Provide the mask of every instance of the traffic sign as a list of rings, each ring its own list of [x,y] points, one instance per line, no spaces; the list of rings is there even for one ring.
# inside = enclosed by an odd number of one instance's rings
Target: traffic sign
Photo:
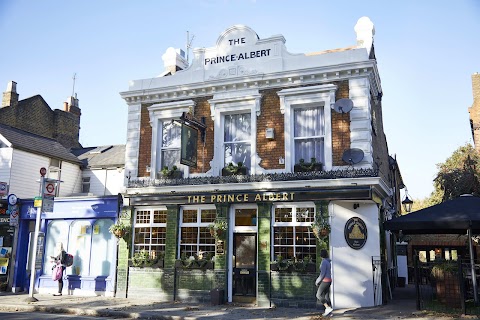
[[[44,177],[46,173],[46,169],[47,168],[43,167],[40,169],[40,173],[42,177]]]
[[[45,187],[43,192],[44,194],[44,196],[55,196],[56,183],[54,182],[45,182]]]
[[[0,182],[0,196],[4,196],[8,194],[8,183],[6,182]]]
[[[53,212],[54,202],[54,198],[53,196],[49,196],[45,195],[43,199],[42,206],[42,211],[44,212],[48,212],[52,213]]]

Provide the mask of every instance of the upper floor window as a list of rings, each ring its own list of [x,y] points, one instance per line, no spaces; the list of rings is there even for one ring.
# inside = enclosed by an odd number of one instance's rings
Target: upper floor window
[[[180,165],[181,130],[181,125],[171,120],[180,118],[183,112],[188,112],[194,109],[194,100],[184,100],[180,101],[163,103],[153,105],[148,108],[149,112],[150,122],[152,125],[152,137],[151,158],[150,163],[146,164],[150,171],[151,177],[155,177],[159,175],[162,169],[167,166],[170,170],[175,165],[180,169],[185,171],[184,174],[186,174],[186,166]]]
[[[331,170],[333,165],[332,152],[331,109],[335,101],[335,92],[338,86],[331,84],[285,89],[278,92],[280,99],[280,111],[284,114],[285,124],[285,167],[287,171],[293,171],[294,165],[302,159],[306,162],[311,162],[311,158],[315,158],[317,162],[321,162],[326,170]]]
[[[306,162],[310,162],[311,158],[315,158],[317,162],[325,163],[324,154],[325,128],[325,120],[323,107],[307,107],[305,108],[295,108],[293,117],[294,127],[294,141],[295,163],[299,163],[300,159],[304,159]]]
[[[90,177],[83,177],[82,180],[82,193],[89,193],[90,191]]]
[[[225,115],[224,126],[224,166],[231,162],[235,164],[242,162],[246,167],[250,167],[251,145],[251,117],[250,113],[245,113],[241,114],[231,114]]]
[[[172,168],[174,165],[178,167],[180,166],[180,157],[181,135],[181,127],[178,123],[171,121],[162,121],[161,125],[162,127],[162,142],[160,146],[161,159],[160,160],[161,164],[161,168],[165,167]]]

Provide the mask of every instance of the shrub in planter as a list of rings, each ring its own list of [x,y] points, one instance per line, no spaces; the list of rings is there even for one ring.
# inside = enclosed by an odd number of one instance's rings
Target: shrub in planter
[[[246,168],[243,164],[243,162],[238,162],[238,164],[236,165],[231,162],[230,161],[222,170],[222,176],[241,175],[246,175],[247,173],[247,166]]]
[[[155,251],[151,253],[143,249],[140,251],[135,253],[132,258],[131,261],[132,266],[137,267],[163,267],[163,253],[162,251],[160,254],[156,255]]]
[[[182,255],[181,259],[177,259],[175,262],[175,268],[192,269],[213,269],[214,267],[214,258],[213,253],[209,253],[204,256],[201,253],[195,256],[191,256],[187,258],[185,254],[182,254]]]
[[[311,158],[311,162],[310,163],[306,163],[304,159],[300,159],[298,163],[294,165],[294,172],[305,172],[318,171],[322,171],[324,165],[320,162],[316,162],[316,158]]]
[[[455,308],[459,308],[461,304],[460,284],[458,272],[458,263],[451,261],[440,263],[436,265],[432,268],[431,274],[435,281],[436,292],[438,300],[443,304],[447,306]]]
[[[166,165],[161,171],[161,173],[164,178],[173,179],[178,179],[183,177],[183,173],[182,171],[178,169],[178,167],[174,165],[170,170]]]

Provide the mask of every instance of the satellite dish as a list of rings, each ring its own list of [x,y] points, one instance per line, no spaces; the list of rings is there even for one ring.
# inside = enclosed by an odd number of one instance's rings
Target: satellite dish
[[[351,165],[358,163],[362,161],[364,157],[364,153],[363,150],[356,148],[353,148],[345,150],[342,156],[342,160],[347,163]]]
[[[338,100],[337,100],[334,105],[334,110],[338,113],[347,113],[352,110],[353,106],[353,102],[351,99],[343,98]]]

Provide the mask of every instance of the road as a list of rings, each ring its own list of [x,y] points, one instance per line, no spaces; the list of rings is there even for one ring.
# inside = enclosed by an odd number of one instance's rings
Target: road
[[[98,319],[98,317],[77,316],[75,315],[53,314],[49,313],[31,312],[0,312],[0,319],[19,320],[33,319],[38,320],[42,319],[57,320],[81,320],[85,320]],[[114,319],[112,318],[106,318],[102,317],[102,319]]]

